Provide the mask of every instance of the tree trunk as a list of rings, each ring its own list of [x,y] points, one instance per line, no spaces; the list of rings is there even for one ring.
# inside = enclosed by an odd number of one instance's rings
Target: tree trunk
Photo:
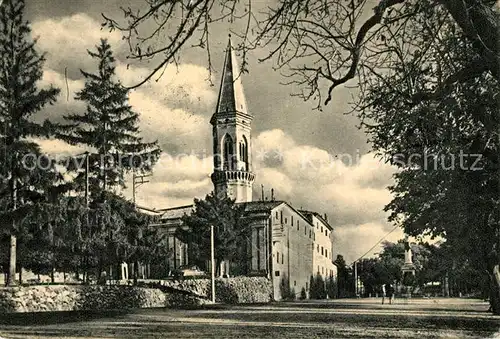
[[[490,280],[491,284],[490,285],[490,308],[495,315],[500,315],[500,269],[498,263],[494,268],[492,274],[491,272]]]
[[[17,243],[17,239],[15,235],[11,235],[10,237],[9,260],[9,270],[7,278],[7,286],[15,286],[16,284],[15,280],[16,272],[16,261]]]
[[[9,268],[9,273],[7,283],[8,286],[15,286],[16,284],[15,280],[16,272],[16,268],[17,256],[16,258],[17,250],[17,239],[15,234],[11,234],[10,239],[10,245]],[[13,212],[17,207],[17,179],[12,176],[11,180],[12,194],[12,201],[13,207],[12,205]],[[12,233],[15,232],[15,220],[12,223]]]
[[[135,260],[133,266],[133,284],[137,286],[138,276],[139,271],[138,273],[139,264],[137,260]]]

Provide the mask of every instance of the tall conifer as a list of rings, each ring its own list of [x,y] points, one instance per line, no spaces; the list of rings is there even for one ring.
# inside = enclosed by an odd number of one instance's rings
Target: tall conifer
[[[138,126],[139,114],[133,111],[128,102],[129,90],[122,85],[116,78],[115,71],[115,60],[110,46],[106,39],[101,39],[100,45],[96,46],[96,51],[88,51],[88,54],[98,62],[97,73],[92,73],[80,70],[86,81],[83,89],[77,93],[76,99],[83,101],[87,104],[86,111],[82,114],[71,114],[65,116],[66,121],[70,123],[60,137],[71,144],[85,145],[92,150],[89,155],[90,185],[92,194],[101,193],[114,187],[124,187],[124,173],[133,169],[148,170],[158,159],[160,152],[157,142],[145,143],[140,136]],[[77,178],[76,183],[83,184],[83,173]]]
[[[45,58],[35,50],[36,39],[32,40],[30,26],[23,16],[25,5],[24,0],[4,0],[0,8],[0,148],[1,152],[0,169],[2,180],[0,196],[2,200],[3,214],[9,218],[2,217],[4,223],[8,222],[7,230],[10,237],[10,250],[8,285],[15,284],[17,235],[22,225],[21,220],[23,208],[31,204],[34,193],[44,186],[54,178],[46,175],[52,172],[42,170],[36,163],[41,153],[39,147],[31,138],[45,136],[50,133],[50,125],[36,123],[33,118],[45,105],[54,103],[60,90],[53,87],[39,90],[37,84],[42,78],[43,74],[42,70]]]

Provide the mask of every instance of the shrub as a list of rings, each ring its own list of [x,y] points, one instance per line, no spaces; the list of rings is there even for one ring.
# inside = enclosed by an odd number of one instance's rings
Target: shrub
[[[280,285],[280,291],[282,299],[283,300],[295,300],[296,296],[295,294],[295,290],[292,288],[290,288],[290,285],[287,277],[283,277],[281,280]]]
[[[305,300],[307,297],[306,291],[304,287],[302,287],[300,294],[300,300]]]

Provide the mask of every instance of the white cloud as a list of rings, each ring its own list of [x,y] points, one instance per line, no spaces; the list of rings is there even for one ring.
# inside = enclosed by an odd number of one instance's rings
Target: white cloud
[[[46,139],[34,139],[40,145],[42,152],[55,157],[61,157],[72,156],[81,153],[85,152],[86,149],[84,147],[71,145],[65,142],[60,140]]]
[[[203,157],[199,157],[195,155],[186,155],[174,156],[164,152],[154,168],[152,177],[148,178],[149,182],[141,186],[137,192],[137,200],[139,205],[158,209],[189,204],[193,203],[194,198],[202,198],[214,189],[210,179],[210,175],[213,167],[211,156]],[[126,196],[131,196],[131,188],[129,187],[124,192]],[[131,182],[130,177],[128,182]]]
[[[382,242],[378,244],[376,243],[381,240],[384,236],[386,241],[395,242],[404,237],[404,233],[400,228],[396,228],[394,231],[387,235],[394,227],[388,229],[386,225],[379,223],[364,223],[366,224],[352,225],[346,225],[336,228],[334,232],[334,253],[343,255],[347,263],[350,263],[364,255],[367,258],[373,256],[382,251]],[[377,244],[373,249],[370,249],[376,244]]]
[[[100,23],[84,13],[79,13],[71,16],[54,19],[46,19],[33,22],[32,26],[33,36],[39,36],[37,47],[42,51],[47,53],[47,62],[49,67],[56,69],[69,64],[73,65],[76,64],[80,68],[88,68],[84,66],[94,66],[90,57],[87,53],[87,50],[95,50],[94,46],[99,44],[100,38],[107,38],[111,45],[113,47],[121,43],[121,34],[116,31],[112,32],[100,29]]]
[[[134,110],[140,114],[140,124],[142,135],[148,141],[157,139],[166,151],[186,152],[193,150],[200,152],[199,147],[211,140],[208,125],[208,113],[213,106],[216,98],[216,93],[207,80],[209,73],[206,68],[192,64],[181,64],[176,67],[172,64],[166,68],[164,74],[158,81],[152,80],[130,93],[129,101]],[[75,93],[83,88],[85,80],[77,69],[82,68],[93,73],[98,63],[87,54],[87,49],[93,50],[100,38],[108,38],[116,57],[120,50],[126,47],[119,33],[101,30],[99,22],[85,14],[81,13],[68,17],[40,20],[33,23],[33,35],[41,35],[37,46],[43,51],[47,52],[47,62],[41,86],[52,84],[62,90],[55,105],[45,109],[42,117],[60,121],[63,115],[84,112],[85,103],[74,100]],[[116,64],[117,78],[126,85],[136,84],[146,77],[150,69],[134,66],[127,67],[118,57]]]
[[[209,130],[207,130],[208,120],[201,116],[194,114],[182,109],[173,109],[163,104],[154,97],[142,91],[137,91],[130,94],[129,101],[131,105],[140,115],[140,126],[143,136],[149,140],[153,138],[158,139],[164,145],[172,144],[185,145],[190,145],[191,149],[208,139]]]
[[[161,75],[156,75],[149,81],[138,89],[140,91],[171,107],[175,107],[179,105],[193,105],[210,107],[214,106],[216,98],[216,93],[207,80],[209,76],[208,70],[204,67],[192,64],[181,64],[176,67],[175,65],[168,65]],[[149,74],[150,70],[145,68],[137,67],[132,66],[128,67],[122,63],[118,63],[116,71],[119,78],[125,86],[131,86],[136,84],[143,79]]]
[[[254,166],[256,173],[256,196],[260,191],[260,185],[263,184],[267,192],[274,187],[276,198],[292,202],[296,206],[328,214],[330,222],[335,229],[334,233],[336,237],[335,252],[351,256],[362,255],[361,251],[366,250],[393,227],[386,222],[387,215],[383,212],[383,208],[391,199],[391,195],[386,188],[391,182],[394,169],[375,158],[373,154],[336,157],[324,150],[310,145],[299,145],[282,130],[275,129],[261,133],[255,139],[253,144],[256,148]]]

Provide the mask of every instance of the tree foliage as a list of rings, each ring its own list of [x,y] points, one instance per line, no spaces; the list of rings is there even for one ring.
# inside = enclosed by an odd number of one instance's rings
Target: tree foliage
[[[493,271],[487,264],[490,253],[499,247],[500,239],[499,216],[498,209],[500,168],[498,99],[499,91],[498,78],[491,72],[483,72],[487,64],[477,55],[477,48],[463,32],[457,31],[455,22],[450,19],[448,12],[440,8],[428,8],[431,20],[413,20],[406,30],[414,37],[413,41],[386,40],[383,44],[395,51],[399,57],[387,63],[388,69],[383,73],[375,71],[365,77],[363,93],[359,107],[360,116],[370,136],[374,149],[390,163],[399,168],[395,176],[395,184],[389,188],[395,198],[386,206],[386,210],[391,212],[390,221],[402,225],[408,234],[416,236],[424,235],[441,236],[446,239],[449,256],[459,262],[469,263],[480,272]],[[433,43],[439,37],[439,44]]]
[[[206,267],[205,262],[210,260],[210,240],[211,238],[210,229],[212,225],[214,228],[214,242],[215,256],[217,267],[223,260],[227,260],[235,264],[235,268],[242,273],[247,273],[248,251],[248,246],[250,231],[247,220],[244,217],[244,212],[245,206],[242,204],[235,204],[233,200],[228,197],[219,198],[212,193],[206,196],[204,200],[198,199],[194,200],[194,210],[192,214],[183,216],[182,220],[183,226],[177,230],[176,234],[181,241],[190,244],[191,255],[200,267]]]
[[[53,172],[54,164],[49,159],[41,157],[41,151],[39,147],[32,139],[49,135],[52,131],[49,124],[43,124],[35,122],[36,115],[44,107],[55,102],[59,89],[51,86],[45,89],[38,89],[38,82],[42,79],[43,73],[42,69],[45,59],[43,54],[39,54],[35,48],[36,41],[31,38],[31,30],[29,24],[24,18],[24,0],[7,0],[0,8],[0,151],[2,158],[0,165],[0,204],[3,208],[2,213],[3,224],[11,238],[10,254],[11,260],[8,281],[9,285],[13,283],[16,263],[16,255],[15,251],[16,237],[24,232],[26,213],[31,210],[37,204],[45,189],[58,179],[57,173]]]
[[[148,172],[157,160],[161,151],[156,142],[145,143],[139,135],[138,121],[139,116],[128,103],[129,90],[116,80],[115,69],[115,60],[109,43],[105,40],[101,40],[95,51],[88,51],[89,55],[96,60],[98,65],[96,74],[81,70],[81,73],[86,80],[84,88],[76,94],[76,99],[87,103],[86,110],[83,114],[79,113],[69,114],[64,117],[70,125],[61,126],[59,137],[71,144],[83,145],[94,151],[89,153],[90,187],[93,194],[104,191],[113,187],[125,187],[124,176],[125,172],[135,169]],[[69,162],[72,170],[79,170],[83,164],[83,160],[79,162]],[[82,191],[84,173],[79,171],[76,181]]]
[[[340,298],[351,296],[354,294],[354,275],[351,269],[347,265],[343,256],[338,254],[334,262],[337,267],[337,293],[338,291],[337,297]]]

